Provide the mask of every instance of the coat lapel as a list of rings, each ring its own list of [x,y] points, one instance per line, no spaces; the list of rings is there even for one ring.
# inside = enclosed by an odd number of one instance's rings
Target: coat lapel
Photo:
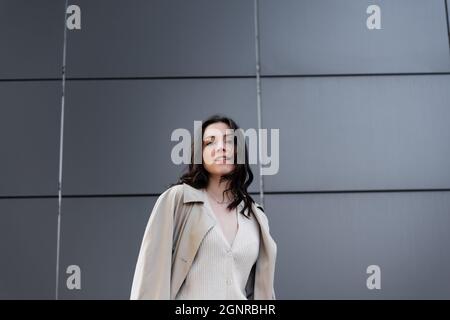
[[[193,262],[193,261],[201,242],[206,234],[216,223],[212,217],[204,211],[204,199],[202,191],[185,184],[183,184],[183,210],[190,210],[189,217],[184,220],[185,225],[180,228],[181,234],[177,250],[175,253],[175,260],[173,261],[172,272],[171,298],[174,299],[180,288]],[[190,232],[182,232],[187,229]],[[188,213],[184,212],[183,215]]]

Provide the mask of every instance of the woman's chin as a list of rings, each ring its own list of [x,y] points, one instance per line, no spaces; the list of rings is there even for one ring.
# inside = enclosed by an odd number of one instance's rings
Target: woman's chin
[[[234,165],[232,164],[214,164],[214,168],[211,170],[213,174],[220,175],[224,175],[229,173],[233,171],[234,167]]]

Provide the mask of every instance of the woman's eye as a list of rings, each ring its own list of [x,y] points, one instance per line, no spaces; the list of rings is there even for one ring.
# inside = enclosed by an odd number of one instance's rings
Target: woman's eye
[[[227,144],[233,144],[234,142],[234,140],[233,139],[229,139],[224,142]],[[205,141],[205,146],[207,146],[211,144],[215,143],[215,141],[207,141],[206,143]]]

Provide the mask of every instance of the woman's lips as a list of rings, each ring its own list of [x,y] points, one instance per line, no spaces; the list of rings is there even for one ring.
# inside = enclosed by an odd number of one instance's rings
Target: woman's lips
[[[227,157],[220,156],[222,157],[217,157],[215,160],[215,162],[221,163],[230,162],[231,158]]]

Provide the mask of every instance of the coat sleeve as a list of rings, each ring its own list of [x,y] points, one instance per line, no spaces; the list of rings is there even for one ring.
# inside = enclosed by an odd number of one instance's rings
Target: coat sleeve
[[[154,299],[162,299],[169,300],[170,296],[173,240],[174,217],[177,198],[177,194],[174,187],[167,190],[159,196],[154,206],[147,224],[141,244],[136,266],[133,279],[130,299],[133,300],[143,299],[147,300]]]

